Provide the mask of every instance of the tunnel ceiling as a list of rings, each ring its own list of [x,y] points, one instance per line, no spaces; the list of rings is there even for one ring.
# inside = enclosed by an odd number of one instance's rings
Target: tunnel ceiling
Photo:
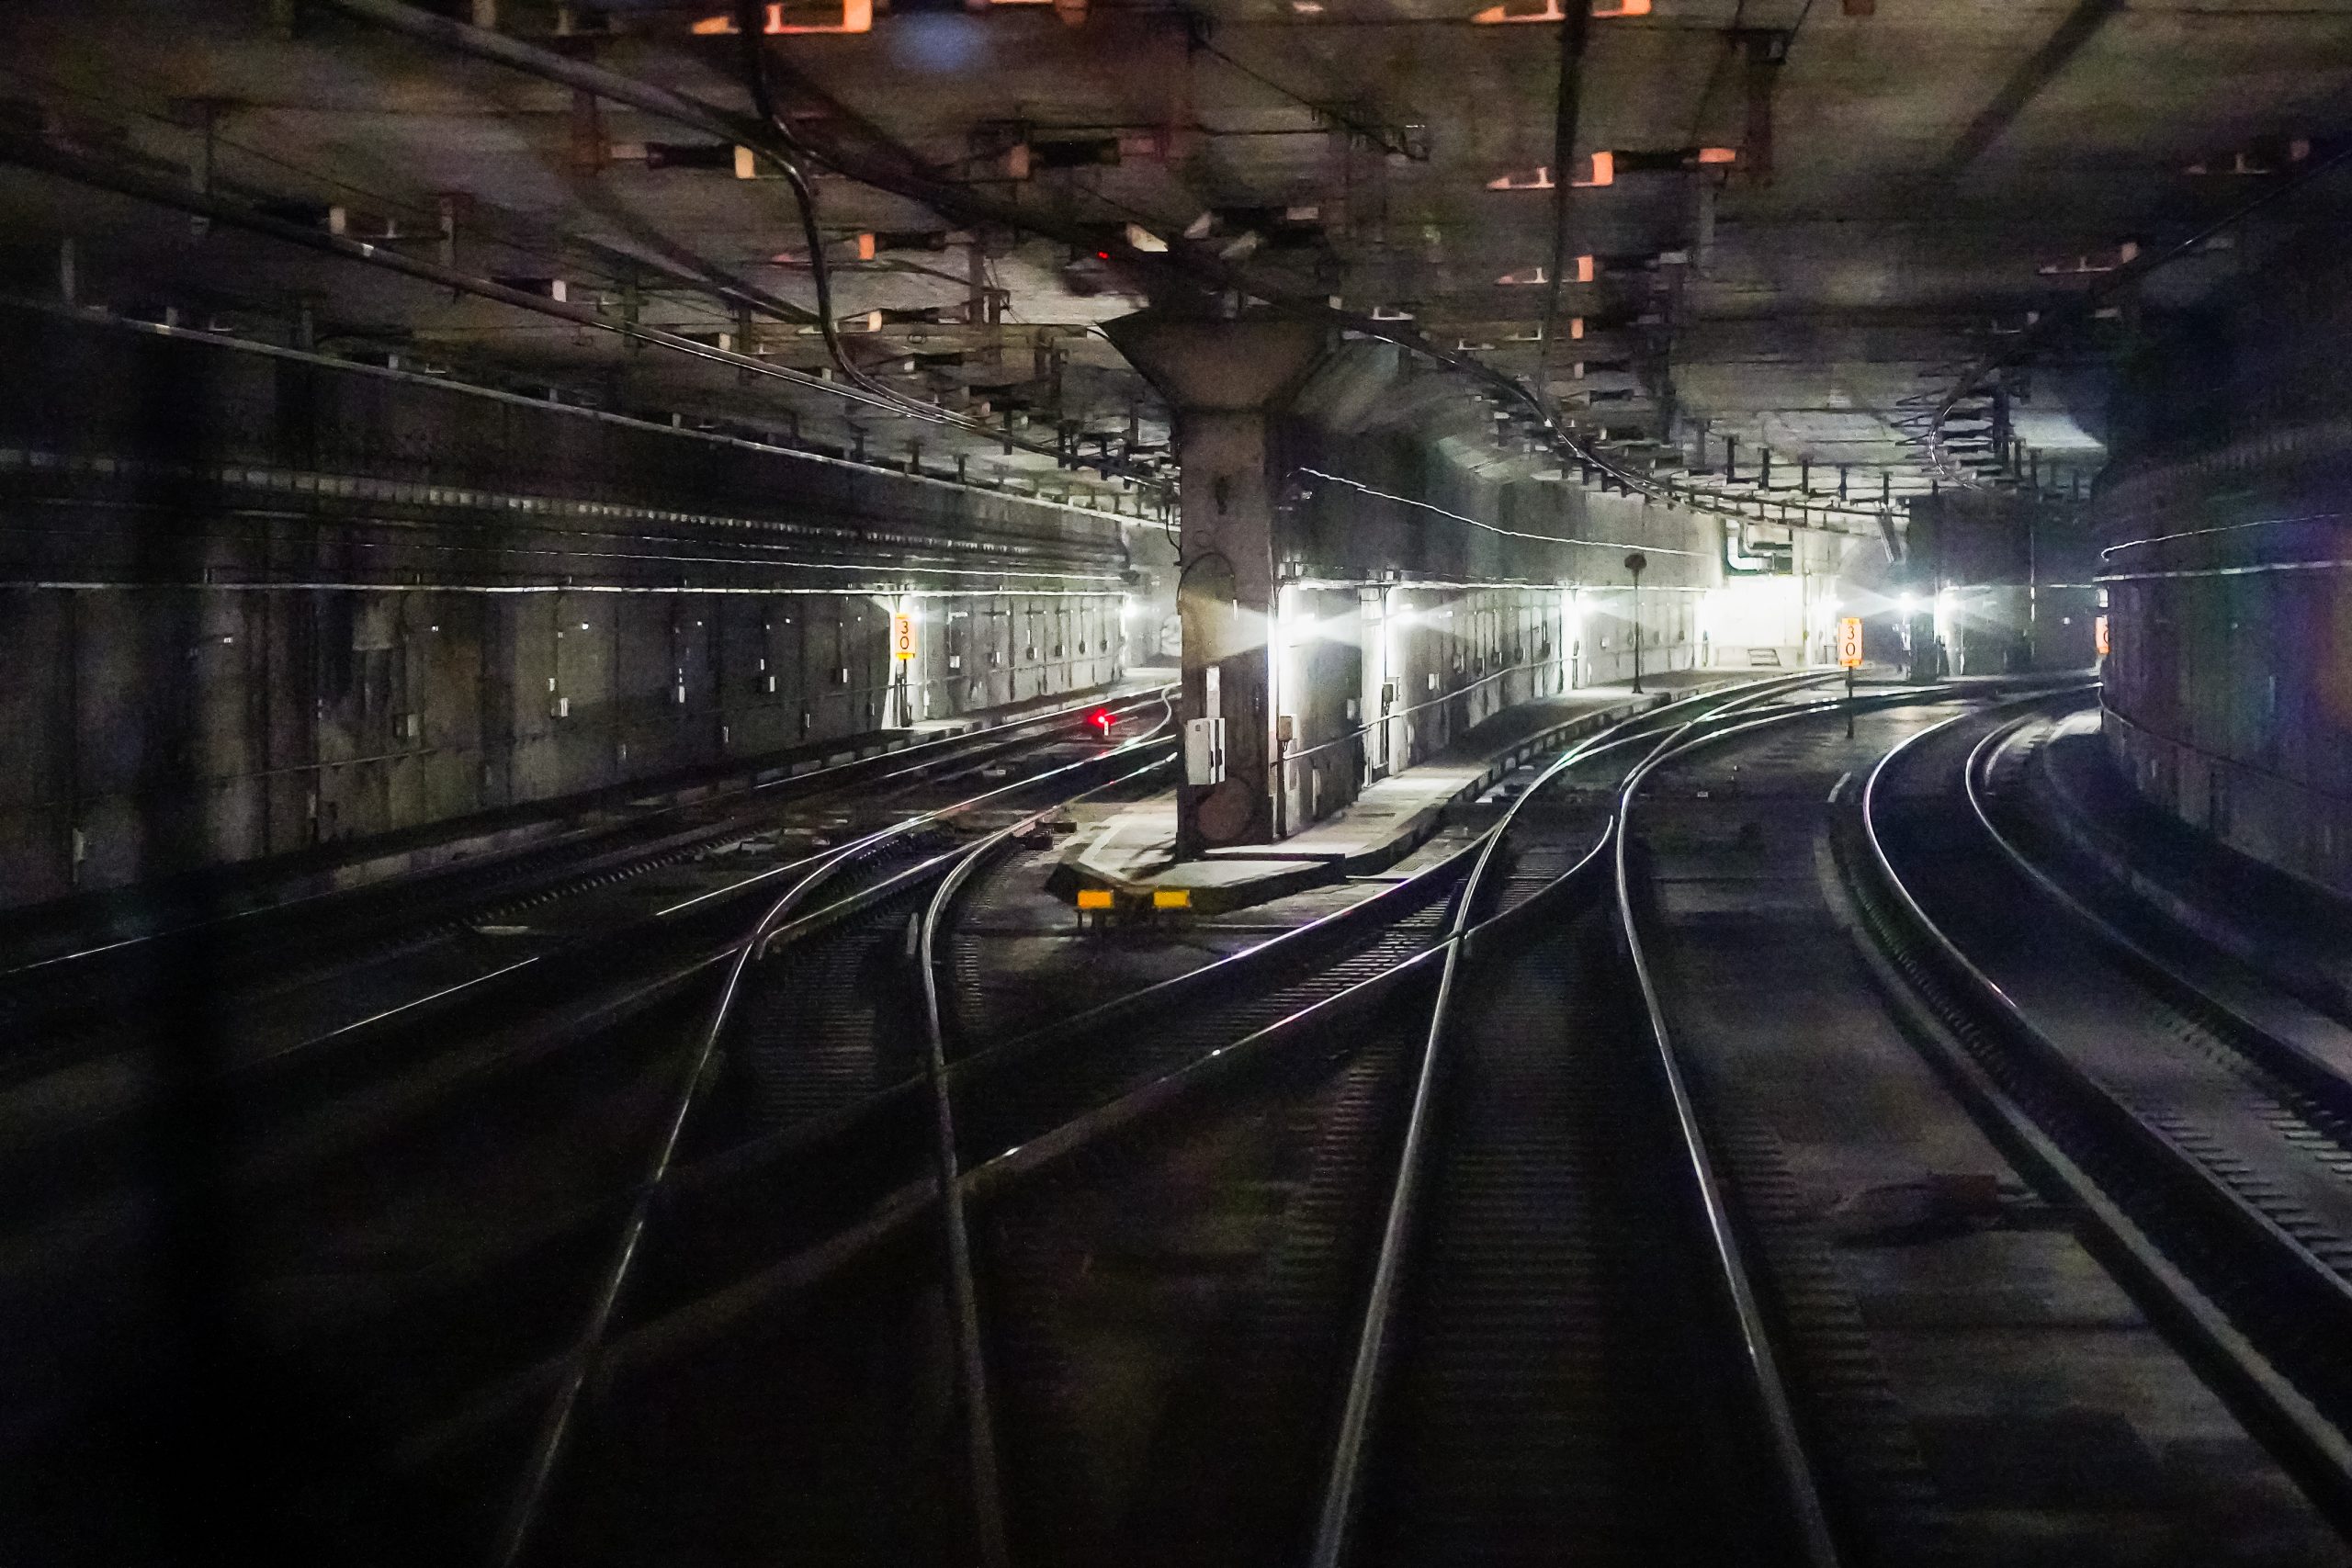
[[[1576,159],[1554,167],[1563,33],[1535,3],[1222,0],[1190,8],[1060,4],[876,6],[865,31],[781,32],[769,39],[790,122],[889,156],[1036,218],[1055,237],[959,220],[899,195],[824,175],[815,182],[843,342],[862,367],[986,428],[943,428],[21,168],[2,169],[10,288],[55,299],[62,235],[82,303],[1013,479],[1083,498],[1118,488],[1073,466],[1118,457],[1138,476],[1166,466],[1166,416],[1098,323],[1141,307],[1163,254],[1238,270],[1268,299],[1335,302],[1548,389],[1580,441],[1618,461],[1701,488],[1902,497],[1936,483],[1983,482],[1982,453],[1924,450],[1918,412],[2013,334],[2142,253],[2172,243],[2335,148],[2352,118],[2352,0],[1658,0],[1591,21],[1577,84]],[[313,5],[15,1],[0,74],[17,134],[215,197],[821,374],[828,354],[813,327],[724,299],[715,276],[805,312],[815,304],[808,258],[786,185],[741,176],[726,142]],[[748,113],[729,6],[457,1],[444,14]],[[2098,343],[2095,333],[2034,377],[2013,377],[2008,418],[2046,483],[2098,467]],[[1397,391],[1400,420],[1457,448],[1466,427],[1516,472],[1579,475],[1480,400]],[[2162,302],[2231,282],[2232,236],[2143,292]],[[856,27],[865,0],[766,6],[772,28]],[[1555,308],[1550,283],[1556,193],[1566,172],[1569,262]],[[2301,221],[2339,182],[2297,192]]]

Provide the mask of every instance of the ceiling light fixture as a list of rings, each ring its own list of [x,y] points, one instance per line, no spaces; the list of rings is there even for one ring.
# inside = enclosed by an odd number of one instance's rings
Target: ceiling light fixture
[[[1500,191],[1534,190],[1549,190],[1555,188],[1549,166],[1540,166],[1531,171],[1510,173],[1487,181],[1485,188]]]
[[[1498,191],[1547,191],[1555,188],[1552,167],[1545,165],[1531,170],[1508,173],[1485,182],[1487,189]],[[1605,150],[1591,153],[1582,174],[1571,175],[1570,186],[1575,188],[1592,188],[1613,185],[1616,172],[1616,154]]]
[[[1559,0],[1546,0],[1544,9],[1533,12],[1512,12],[1507,4],[1498,4],[1474,14],[1470,20],[1475,25],[1530,24],[1564,21],[1566,17]],[[1589,16],[1597,20],[1645,16],[1651,13],[1652,0],[1588,0]]]
[[[839,23],[812,23],[786,22],[783,3],[773,3],[765,6],[765,18],[761,30],[768,36],[819,34],[857,34],[871,31],[874,13],[873,0],[842,0]],[[738,30],[734,17],[729,13],[701,18],[692,25],[693,33],[705,36],[733,35]]]

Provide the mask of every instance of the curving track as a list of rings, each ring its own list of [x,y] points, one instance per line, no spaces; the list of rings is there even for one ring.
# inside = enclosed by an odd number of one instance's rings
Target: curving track
[[[2352,1143],[2344,1119],[2352,1043],[2304,1014],[2297,1039],[2165,962],[2041,865],[2003,821],[2005,781],[2024,758],[2013,743],[2037,728],[2030,715],[1962,715],[1891,752],[1871,775],[1845,847],[1846,868],[1879,943],[1938,1021],[1945,1070],[2053,1190],[2070,1195],[2096,1223],[2111,1262],[2334,1520],[2352,1520],[2352,1386],[2340,1349],[2352,1317]]]
[[[550,1561],[615,1561],[771,1509],[792,1514],[846,1562],[972,1541],[981,1555],[1083,1552],[1067,1510],[1046,1506],[1093,1463],[1062,1420],[1071,1363],[1056,1345],[1068,1237],[1050,1215],[1091,1176],[1135,1160],[1244,1104],[1267,1105],[1322,1090],[1340,1033],[1426,996],[1451,945],[1452,910],[1487,839],[1442,854],[1371,897],[1276,939],[1050,1026],[991,1036],[963,1021],[954,977],[955,913],[1032,826],[1024,820],[972,848],[942,877],[922,914],[895,912],[870,937],[872,1007],[863,1022],[775,1061],[822,1110],[711,1156],[673,1180],[666,1232],[636,1269],[631,1325],[611,1338],[591,1423],[530,1512],[526,1544]],[[723,1367],[770,1387],[822,1387],[839,1377],[841,1344],[882,1322],[895,1323],[909,1366],[928,1366],[925,1420],[876,1425],[873,1396],[744,1421],[740,1405],[710,1392]],[[923,1025],[898,1034],[898,1083],[848,1101],[829,1099],[844,1052],[864,1061],[888,1017]],[[1342,1100],[1367,1128],[1387,1121],[1375,1090],[1401,1052],[1349,1053]],[[756,1504],[725,1484],[748,1463],[774,1477]],[[755,1050],[749,1006],[718,1031]],[[944,1472],[956,1504],[943,1526],[937,1489]],[[834,1446],[819,1458],[806,1423],[815,1421]]]
[[[220,1439],[270,1497],[268,1546],[362,1561],[469,1551],[489,1474],[451,1489],[431,1474],[432,1437],[466,1416],[479,1391],[559,1350],[596,1293],[601,1260],[645,1188],[646,1150],[682,1122],[704,995],[718,969],[747,950],[745,907],[791,886],[791,917],[763,934],[768,950],[791,953],[868,907],[876,889],[1009,810],[1023,811],[1167,765],[1166,701],[1125,703],[1127,737],[1108,747],[1061,712],[706,812],[649,846],[635,831],[463,876],[468,922],[532,906],[565,910],[537,957],[469,988],[462,1008],[404,1007],[368,1029],[268,1036],[267,919],[239,924],[237,941],[254,942],[251,987],[231,976],[198,1020],[126,1018],[96,1038],[67,1029],[20,1058],[5,1110],[13,1201],[0,1253],[0,1318],[20,1325],[8,1440],[26,1509],[106,1559],[110,1531],[81,1510],[113,1489],[149,1492],[134,1432],[159,1396],[217,1400],[234,1411]],[[385,958],[446,942],[451,919],[441,887],[404,927],[371,896],[345,924],[306,910],[318,934],[289,944],[289,959],[332,988],[331,940],[346,942],[361,988]],[[155,957],[186,932],[46,964],[34,977],[181,961]],[[187,1055],[191,1032],[220,1048]]]
[[[519,1007],[505,1045],[546,1070],[460,1064],[429,1089],[442,1113],[391,1114],[305,1145],[299,1116],[255,1143],[288,1234],[333,1241],[271,1268],[273,1336],[229,1371],[266,1383],[284,1419],[341,1413],[340,1438],[271,1477],[287,1538],[347,1560],[579,1563],[730,1561],[785,1542],[824,1562],[1911,1562],[1935,1530],[1918,1460],[1770,1136],[1690,1059],[1689,933],[1659,864],[1713,851],[1655,790],[1723,747],[1738,758],[1843,708],[1791,678],[1719,691],[1656,708],[1511,779],[1458,830],[1298,926],[1056,1020],[1008,1009],[987,974],[985,928],[1070,805],[1161,786],[1172,756],[1161,729],[964,783],[972,792],[728,882],[671,992],[619,1012],[601,1052],[547,1044],[550,1021]],[[2315,1495],[2327,1497],[2335,1422],[2325,1302],[2345,1294],[2330,1185],[2350,1169],[2324,1065],[2300,1055],[2074,908],[2075,947],[1980,919],[1973,959],[1932,917],[2068,897],[2001,823],[2007,712],[1992,709],[1895,748],[1842,824],[1840,852],[1867,922],[1964,1045],[1950,1070],[2010,1126],[2019,1166],[2108,1219],[2108,1254],[2149,1300],[2177,1284],[2168,1321]],[[2143,1007],[2170,1006],[2177,1063],[2109,1052],[2109,1077],[2138,1071],[2137,1142],[2085,1108],[2099,1071],[2064,1064],[2060,1010],[2106,1017],[2129,985]],[[367,1152],[394,1147],[427,1179],[370,1194]],[[1878,688],[1860,710],[1952,700],[1951,688]],[[555,1168],[550,1190],[525,1194],[505,1177]]]

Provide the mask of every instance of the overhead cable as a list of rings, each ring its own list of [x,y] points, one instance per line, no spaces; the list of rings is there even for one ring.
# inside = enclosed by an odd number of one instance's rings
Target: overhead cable
[[[1491,534],[1548,544],[1618,549],[1640,548],[1644,553],[1706,558],[1712,553],[1635,544],[1620,540],[1594,540],[1510,529],[1425,502],[1384,491],[1345,477],[1302,466],[1292,471],[1348,487],[1369,497],[1430,513]]]

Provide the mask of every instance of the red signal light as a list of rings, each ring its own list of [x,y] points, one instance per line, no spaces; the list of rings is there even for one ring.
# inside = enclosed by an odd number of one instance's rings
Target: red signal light
[[[1085,723],[1098,729],[1106,739],[1114,721],[1113,714],[1109,710],[1098,708],[1088,715]]]

